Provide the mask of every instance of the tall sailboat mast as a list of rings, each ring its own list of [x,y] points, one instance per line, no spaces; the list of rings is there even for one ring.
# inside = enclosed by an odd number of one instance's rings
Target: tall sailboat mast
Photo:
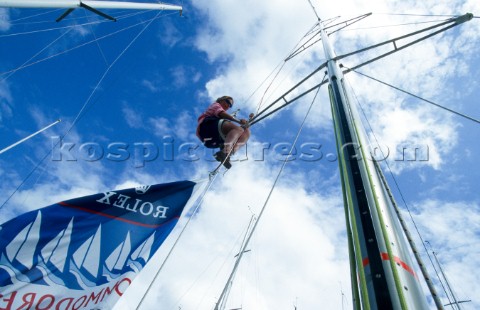
[[[344,77],[326,31],[321,24],[321,37],[326,58],[329,81],[329,91],[336,141],[348,234],[352,279],[352,293],[355,309],[428,309],[425,296],[422,291],[420,282],[415,274],[405,238],[393,211],[391,200],[375,168],[358,112],[345,85]]]

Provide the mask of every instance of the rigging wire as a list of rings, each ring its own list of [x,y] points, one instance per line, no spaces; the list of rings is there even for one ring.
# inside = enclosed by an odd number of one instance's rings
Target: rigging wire
[[[449,304],[451,304],[453,303],[451,299],[449,294],[447,292],[447,288],[445,287],[438,270],[432,259],[431,260],[430,255],[428,251],[427,250],[427,254],[430,259],[431,263],[436,275],[439,282],[448,300]],[[427,244],[431,246],[429,241],[425,241],[425,244]],[[432,251],[433,253],[433,249],[432,247]],[[426,250],[426,245],[425,248]]]
[[[358,71],[358,70],[346,68],[358,74],[371,79],[375,81],[395,89],[399,91],[409,95],[426,102],[437,107],[462,117],[480,124],[480,120],[474,118],[462,113],[456,111],[438,104],[426,99],[407,91],[393,85],[389,84],[385,82]]]
[[[81,24],[77,24],[66,26],[50,28],[31,31],[20,32],[0,35],[0,38],[4,38],[11,37],[26,35],[34,34],[43,32],[47,32],[77,27],[81,26],[85,26],[98,24],[105,23],[109,23],[112,21],[101,19],[98,20]],[[133,16],[145,14],[149,12],[147,9],[143,11],[135,12],[132,13],[130,12],[122,16],[116,17],[117,21],[124,19],[129,18]],[[82,16],[77,18],[69,18],[69,20],[84,19]],[[176,13],[166,13],[165,16]],[[149,20],[141,22],[144,23],[149,22],[147,21]],[[33,24],[32,22],[28,24]],[[51,23],[51,21],[48,22]]]
[[[204,275],[211,266],[218,258],[217,257],[213,259],[212,259],[204,269],[200,272],[195,280],[191,282],[190,286],[184,290],[184,291],[180,296],[173,304],[174,305],[180,305],[183,299],[191,290],[196,284],[200,278]],[[225,256],[221,265],[217,270],[218,270],[214,278],[217,278],[221,270],[225,266],[227,262],[233,254],[238,244],[240,239],[245,235],[245,231],[243,230],[242,230],[237,237],[237,238],[234,242],[227,255]]]
[[[261,98],[258,104],[257,103],[257,108],[255,112],[255,116],[259,111],[263,103],[264,98],[266,94],[279,74],[287,62],[284,59],[282,62],[278,64],[275,68],[266,78],[259,86],[250,96],[247,100],[248,101],[267,79],[278,69],[274,76],[268,85],[263,93]]]
[[[110,65],[109,64],[103,51],[99,43],[99,41],[97,38],[96,34],[92,25],[89,25],[90,32],[92,33],[99,51],[104,61],[106,66]],[[85,17],[87,20],[88,22],[90,19],[88,15],[87,16],[87,11],[85,10],[83,10]]]
[[[311,1],[312,0],[308,0],[309,3],[314,13],[317,18],[318,22],[319,21],[321,20],[318,14],[317,13],[317,12],[314,6]]]
[[[325,79],[327,75],[327,72],[325,72],[322,82],[311,88],[302,94],[288,102],[275,109],[259,119],[256,119],[258,116],[267,110],[275,104],[279,100],[275,101],[266,108],[256,115],[251,115],[250,119],[246,126],[242,125],[245,129],[257,123],[261,120],[285,107],[313,90],[317,89],[315,96],[316,97],[320,88],[320,86],[326,83]],[[230,150],[225,158],[210,174],[211,176],[217,174],[222,165],[224,164],[233,152],[236,145],[239,140],[246,132],[245,130],[234,142]],[[320,70],[327,63],[324,63],[308,76],[291,89],[288,93],[297,87],[306,80],[312,76]],[[286,101],[284,97],[286,94],[281,97]]]
[[[148,23],[160,17],[157,16],[153,18],[145,21],[139,22],[139,23],[128,26],[119,30],[89,41],[83,43],[73,47],[49,56],[31,63],[26,64],[21,66],[17,68],[2,72],[0,72],[0,76],[29,67],[42,62],[69,52],[95,42],[117,34],[135,27],[143,24]],[[85,23],[85,24],[70,26],[69,27],[55,28],[56,30],[61,29],[65,29],[79,27],[93,24],[95,23]],[[162,16],[170,15],[174,13],[168,13]]]
[[[316,27],[317,27],[318,23],[315,23],[298,41],[288,54],[289,55],[283,58],[283,59],[272,71],[250,96],[247,100],[248,101],[255,93],[260,88],[262,84],[266,82],[272,74],[276,71],[274,76],[266,88],[258,104],[257,103],[257,108],[255,114],[258,114],[262,106],[264,98],[265,98],[266,94],[280,73],[287,62],[289,60],[294,56],[291,55],[295,54],[301,43],[307,36],[311,34]]]
[[[0,35],[0,38],[4,38],[17,36],[34,34],[38,33],[47,32],[65,29],[76,27],[79,25],[70,25],[68,26],[56,27],[52,28],[42,29],[38,30],[21,32],[8,34]],[[91,22],[83,24],[82,25],[94,24],[110,22],[111,21],[100,20],[99,21]]]
[[[231,273],[217,302],[215,308],[216,309],[224,310],[226,306],[226,302],[228,298],[231,288],[232,288],[234,279],[236,275],[237,269],[238,268],[234,268],[231,272]],[[249,231],[251,226],[255,221],[256,219],[254,214],[252,214],[247,228],[245,232],[245,234],[240,246],[240,251],[235,257],[239,256],[241,251],[246,252],[244,245],[247,237],[250,231]]]
[[[58,9],[50,10],[45,12],[44,9],[39,9],[37,10],[42,12],[34,15],[27,16],[20,18],[12,20],[9,20],[11,26],[12,24],[13,26],[21,24],[22,23],[17,23],[15,22],[20,21],[33,18],[36,17],[45,15],[50,14],[54,12],[63,11],[63,9]]]
[[[306,91],[294,98],[289,101],[286,100],[285,97],[287,95],[308,79],[318,72],[320,70],[326,66],[326,62],[325,62],[316,69],[309,75],[280,97],[252,118],[250,125],[256,124],[258,122],[271,115],[284,108],[305,95],[312,91],[319,88],[328,81],[324,80],[320,83],[312,87]],[[261,117],[259,116],[275,105],[281,98],[286,102],[265,115]]]
[[[166,256],[161,265],[158,269],[153,279],[150,283],[136,308],[138,310],[141,306],[145,299],[145,296],[148,294],[163,268],[170,257],[173,251],[186,229],[192,218],[197,214],[206,194],[211,187],[217,176],[217,174],[215,174],[210,177],[208,182],[203,191],[191,215],[183,227]]]
[[[44,51],[47,49],[67,34],[72,30],[75,28],[71,28],[64,32],[50,43],[48,44],[42,49],[31,57],[31,58],[27,60],[21,65],[15,69],[8,71],[4,73],[0,73],[0,77],[1,76],[5,74],[7,75],[2,79],[0,81],[1,82],[5,81],[13,75],[18,71],[24,67],[26,67],[29,62],[34,59]]]
[[[263,104],[263,100],[268,90],[272,85],[274,81],[274,80],[278,78],[280,72],[283,68],[286,63],[286,62],[287,61],[283,62],[282,66],[268,86],[263,95],[258,106],[256,111],[255,112],[255,116],[259,115],[263,113],[263,111],[260,111],[260,107],[261,108]],[[272,94],[269,95],[269,97],[273,95],[273,92],[277,90],[287,78],[288,78],[289,74],[286,74],[284,78],[280,81],[279,81],[277,86],[272,90]],[[300,61],[294,65],[289,73],[291,74],[297,67],[300,62]]]
[[[402,16],[425,17],[441,17],[447,19],[440,19],[416,22],[411,22],[395,24],[365,27],[358,27],[354,28],[342,29],[339,31],[352,31],[361,30],[378,29],[394,27],[413,25],[418,25],[425,24],[442,22],[455,17],[458,17],[458,15],[436,15],[416,14],[412,14],[390,13],[372,13],[372,15],[376,15],[397,16]]]
[[[108,74],[113,67],[126,52],[131,46],[140,36],[151,24],[152,22],[160,17],[163,11],[157,13],[155,17],[147,21],[144,27],[130,42],[109,66],[103,74],[95,86],[77,114],[74,120],[66,131],[58,140],[46,154],[40,160],[15,189],[0,206],[0,210],[4,207],[26,182],[46,159],[51,153],[53,149],[61,143],[66,136],[70,133],[73,128],[78,122],[85,114],[84,112],[89,105],[92,100],[93,96],[97,91],[101,84]]]
[[[299,47],[300,44],[303,39],[312,34],[313,30],[319,25],[316,22],[309,31],[299,41],[289,54],[285,59],[284,64],[288,61],[292,59],[319,41],[318,40],[305,47],[306,43]],[[285,107],[302,96],[299,96],[287,103],[278,107],[264,116],[257,119],[257,118],[269,109],[273,107],[279,100],[275,101],[259,112],[259,109],[257,109],[257,113],[251,120],[250,124],[254,124],[263,119],[267,117],[281,109]],[[287,77],[291,76],[293,71],[297,68],[301,61],[300,58],[297,63],[293,65],[289,73],[285,75],[284,80],[280,81],[275,89],[276,90],[280,87],[283,82]],[[293,88],[295,88],[304,82],[315,73],[319,70],[315,70],[314,72],[304,79]],[[280,98],[286,101],[285,96],[291,91],[286,93]],[[261,108],[261,102],[258,107]],[[307,44],[308,43],[311,39],[307,40]],[[304,48],[301,51],[300,48]],[[273,79],[271,83],[273,83]],[[277,76],[274,77],[277,78]]]
[[[378,48],[382,46],[393,44],[393,47],[382,53],[347,70],[343,71],[344,74],[376,61],[390,55],[398,52],[428,38],[432,37],[461,24],[467,22],[473,18],[473,14],[468,13],[425,28],[391,39],[348,53],[334,57],[336,61],[352,55],[366,52],[366,51]],[[398,45],[399,41],[406,39],[412,37],[412,40],[402,45]],[[440,29],[433,30],[437,28]]]
[[[0,206],[0,211],[10,200],[26,182],[33,174],[46,159],[50,154],[52,152],[50,151],[46,153],[44,157],[40,159],[40,160],[16,188],[7,198]]]
[[[394,27],[406,26],[411,25],[417,25],[426,24],[443,22],[449,19],[443,19],[439,20],[436,20],[420,22],[415,22],[405,23],[386,25],[379,26],[361,27],[345,29],[340,30],[342,31],[352,31],[361,30],[378,29]]]
[[[380,15],[397,16],[405,16],[424,17],[447,17],[449,18],[459,16],[457,15],[449,15],[425,14],[418,14],[400,13],[375,13],[376,15]]]
[[[28,19],[39,16],[53,13],[54,12],[60,11],[64,12],[64,9],[59,9],[55,10],[39,14],[22,18],[15,20],[10,21],[10,26],[16,27],[15,26],[27,25],[50,24],[52,23],[52,18],[47,19],[43,20],[36,21],[16,22],[23,20]],[[66,20],[71,21],[88,19],[90,18],[80,16],[76,17],[71,17],[71,16],[65,19]],[[124,11],[114,11],[110,13],[113,15],[117,15],[124,14],[128,11],[122,10]],[[125,15],[133,14],[137,14],[140,12],[136,12],[132,13],[130,9],[129,11],[130,12]],[[103,18],[99,17],[98,16],[98,20],[101,20],[107,22]]]
[[[317,94],[320,86],[324,84],[327,73],[325,72],[322,82],[314,87],[293,99],[270,112],[266,115],[257,120],[256,119],[258,116],[273,106],[278,100],[275,101],[268,106],[259,113],[255,115],[251,113],[249,121],[246,125],[248,127],[241,126],[245,129],[257,123],[261,120],[285,107],[294,101],[302,97],[313,90],[317,89]],[[227,160],[233,152],[234,149],[238,141],[246,132],[245,130],[233,143],[232,147],[223,161],[212,171],[210,173],[211,176],[217,174],[220,168]],[[296,84],[293,88],[281,97],[286,101],[285,98],[286,94],[290,93],[294,89],[311,77],[327,64],[326,62],[316,69],[300,82]],[[262,97],[262,101],[266,93],[277,77],[286,61],[285,60],[280,69],[275,76],[265,91]],[[317,24],[315,24],[300,40],[294,48],[294,52],[296,48],[305,37],[315,28]],[[261,101],[260,101],[257,112],[261,105]]]
[[[273,111],[262,117],[258,120],[255,119],[264,113],[264,112],[272,107],[273,107],[276,102],[267,106],[267,107],[260,111],[264,97],[269,88],[271,87],[274,81],[273,79],[270,83],[270,84],[262,97],[261,101],[259,104],[254,117],[252,118],[251,123],[252,124],[256,123],[260,120],[267,117],[275,112],[280,109],[286,106],[286,105],[280,107],[280,108],[276,109]],[[293,66],[289,72],[281,81],[279,81],[277,86],[271,91],[276,91],[287,78],[291,75],[294,70],[296,70],[301,60],[299,58],[299,61],[295,64]],[[293,59],[291,58],[290,58],[283,63],[281,68],[279,69],[282,70],[287,61]],[[280,71],[278,71],[274,78],[275,79],[277,79],[279,75]],[[268,96],[269,97],[273,95],[273,93]]]
[[[453,300],[454,301],[451,301],[447,294],[448,300],[449,298],[449,303],[443,306],[451,306],[453,309],[453,305],[457,305],[455,306],[460,310],[460,308],[461,310],[460,303],[471,302],[471,300],[459,300],[456,296],[457,292],[454,292],[453,288],[450,284],[440,262],[438,258],[438,254],[433,248],[429,241],[425,241],[426,244],[428,244],[434,257],[438,267],[447,287],[450,294]],[[439,278],[440,282],[442,282],[439,275],[437,274]]]
[[[247,237],[241,250],[240,251],[234,266],[234,270],[237,269],[243,255],[243,254],[248,246],[251,239],[264,212],[274,190],[287,163],[289,159],[292,154],[300,135],[306,122],[306,120],[310,112],[317,97],[320,88],[319,86],[302,122],[290,149],[288,154],[282,164],[267,197],[251,230]],[[218,309],[218,305],[222,303],[221,296],[219,300],[215,309],[216,310]],[[325,81],[326,73],[323,78]]]
[[[453,305],[456,305],[457,309],[461,310],[460,303],[469,302],[472,300],[458,300],[454,291],[447,278],[446,273],[445,273],[439,260],[437,254],[434,250],[430,242],[426,241],[429,245],[438,267],[439,268],[446,285],[450,294],[453,299],[453,303],[449,300],[449,304],[444,305],[447,306],[451,306],[453,309]]]
[[[71,131],[78,121],[84,114],[83,112],[90,102],[93,96],[96,92],[99,87],[110,71],[113,67],[126,52],[151,24],[156,19],[161,16],[162,12],[163,11],[159,11],[154,18],[150,19],[143,29],[135,36],[132,40],[107,68],[100,79],[97,83],[87,99],[74,120],[71,126],[62,138],[66,135]]]

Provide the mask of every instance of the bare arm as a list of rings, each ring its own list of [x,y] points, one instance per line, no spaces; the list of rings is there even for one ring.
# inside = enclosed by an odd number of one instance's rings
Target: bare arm
[[[231,115],[224,111],[223,111],[218,114],[220,118],[225,119],[238,123],[242,124],[246,122],[246,120],[239,120],[237,119]],[[243,121],[245,122],[242,122]]]

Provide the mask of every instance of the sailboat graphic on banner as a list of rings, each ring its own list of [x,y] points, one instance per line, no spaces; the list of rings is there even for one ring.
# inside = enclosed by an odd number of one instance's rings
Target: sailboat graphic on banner
[[[10,277],[10,281],[14,282],[18,281],[25,282],[30,282],[34,278],[38,277],[33,269],[35,262],[34,257],[39,238],[42,214],[39,210],[34,221],[23,228],[11,242],[6,246],[5,251],[1,256],[0,261],[0,267],[8,273]],[[8,279],[0,279],[0,284],[8,281]]]
[[[126,267],[126,263],[131,252],[131,244],[130,231],[128,231],[126,238],[122,243],[118,245],[115,249],[108,257],[105,261],[103,273],[107,278],[109,280],[116,279],[122,274],[122,270]]]
[[[120,276],[127,270],[141,271],[149,259],[155,238],[154,232],[132,252],[131,233],[127,232],[125,240],[118,245],[108,256],[102,266],[101,261],[101,245],[102,225],[100,224],[93,235],[89,237],[73,252],[69,261],[65,259],[72,249],[71,245],[74,217],[71,218],[66,228],[62,230],[42,248],[38,249],[41,227],[42,213],[38,210],[35,220],[24,227],[14,239],[6,246],[5,251],[0,260],[0,268],[8,273],[10,280],[4,278],[0,283],[15,282],[19,281],[28,283],[34,280],[44,279],[39,284],[49,285],[53,283],[78,289],[96,286],[100,283],[113,280]]]
[[[39,245],[42,217],[41,211],[38,211],[35,220],[23,228],[20,232],[5,248],[5,253],[2,253],[0,261],[0,268],[4,270],[8,273],[10,279],[1,279],[0,283],[3,286],[9,282],[15,283],[19,281],[29,283],[33,281],[38,284],[49,285],[54,283],[64,286],[69,286],[76,288],[80,288],[76,282],[68,281],[68,285],[64,279],[69,277],[69,270],[66,268],[67,262],[66,258],[70,247],[74,218],[72,217],[67,227],[59,232],[55,237],[39,250]]]
[[[35,205],[47,200],[47,194],[56,193],[51,198],[77,196],[79,193],[105,191],[88,197],[76,198],[53,205],[51,210],[34,210],[28,218],[20,218],[16,223],[2,223],[0,227],[0,302],[8,297],[5,291],[18,296],[12,308],[60,308],[57,304],[46,307],[44,303],[21,305],[30,294],[36,294],[38,300],[52,293],[57,300],[76,298],[69,308],[90,309],[98,307],[81,303],[82,296],[103,296],[99,292],[121,292],[114,299],[122,295],[135,277],[160,248],[177,242],[162,244],[180,219],[185,204],[191,196],[193,183],[164,184],[140,186],[128,190],[117,190],[117,186],[136,184],[140,180],[178,178],[179,174],[194,171],[196,175],[205,166],[181,161],[194,161],[195,148],[182,148],[190,144],[179,141],[195,135],[184,133],[186,122],[198,111],[197,99],[203,99],[227,84],[232,77],[241,82],[236,93],[236,105],[244,104],[248,108],[261,96],[257,108],[244,130],[262,121],[252,143],[261,142],[261,160],[257,157],[244,164],[245,169],[241,184],[222,182],[221,186],[211,187],[215,195],[205,196],[209,207],[191,208],[184,218],[192,219],[200,209],[196,229],[204,229],[182,245],[184,250],[195,254],[202,249],[197,247],[197,241],[212,254],[210,242],[223,251],[222,240],[209,240],[199,233],[217,232],[213,237],[226,239],[234,225],[225,227],[229,231],[223,231],[215,221],[237,223],[244,211],[236,205],[264,194],[263,187],[269,184],[273,158],[264,158],[267,153],[284,157],[284,141],[270,145],[277,138],[290,138],[293,126],[297,126],[308,99],[322,101],[314,120],[305,126],[305,144],[292,143],[292,153],[285,162],[293,161],[283,174],[290,173],[290,178],[279,182],[275,193],[279,201],[275,212],[290,220],[282,228],[289,236],[302,236],[305,231],[305,239],[296,243],[304,245],[317,237],[323,238],[310,248],[323,260],[314,263],[315,272],[323,272],[318,276],[309,270],[306,273],[312,282],[301,279],[303,275],[294,268],[308,266],[290,263],[289,269],[274,268],[273,264],[265,273],[265,279],[275,279],[283,274],[277,270],[292,272],[291,285],[298,276],[299,290],[307,296],[308,290],[328,278],[327,288],[331,289],[330,273],[340,278],[337,271],[350,269],[351,274],[340,279],[350,281],[346,299],[351,292],[352,309],[426,309],[438,294],[432,289],[424,295],[425,283],[422,281],[418,266],[424,266],[412,259],[419,252],[410,244],[396,202],[381,170],[387,168],[372,155],[370,147],[376,149],[374,130],[367,130],[368,113],[378,118],[385,136],[392,136],[392,141],[422,140],[424,131],[436,131],[430,119],[419,118],[418,124],[414,121],[403,114],[403,106],[414,106],[416,104],[380,89],[362,85],[369,93],[375,91],[380,105],[367,109],[365,114],[356,97],[347,75],[364,74],[357,71],[378,60],[386,61],[386,57],[473,19],[473,14],[443,17],[437,16],[428,21],[428,26],[405,34],[395,27],[393,37],[375,28],[376,35],[365,34],[361,36],[346,35],[337,39],[332,35],[371,15],[371,12],[348,20],[318,18],[288,57],[282,59],[278,71],[268,77],[249,98],[245,92],[270,66],[274,55],[262,44],[260,49],[250,44],[234,45],[232,40],[244,24],[210,19],[208,5],[199,5],[194,8],[204,14],[199,28],[194,23],[183,23],[181,29],[176,24],[165,23],[152,29],[158,17],[167,14],[164,11],[150,15],[133,15],[110,11],[112,8],[151,10],[153,3],[133,5],[125,0],[111,1],[0,0],[1,7],[22,7],[21,9],[5,11],[8,22],[0,23],[3,45],[12,47],[9,53],[32,57],[29,60],[12,57],[1,61],[2,84],[0,85],[11,122],[24,125],[11,116],[19,114],[20,103],[15,108],[13,99],[21,98],[27,108],[35,102],[30,119],[38,123],[54,113],[66,115],[68,119],[69,130],[59,130],[54,133],[62,138],[53,146],[51,156],[41,156],[41,151],[51,150],[44,145],[35,148],[26,145],[25,149],[36,151],[31,159],[35,167],[54,167],[33,185],[24,181],[15,189],[15,181],[28,172],[28,166],[18,166],[18,172],[10,173],[15,164],[3,159],[2,163],[9,163],[1,168],[16,178],[5,175],[4,191],[11,189],[15,195],[30,195],[28,207],[17,206],[20,199],[12,200],[15,209],[7,211],[18,216],[19,210],[33,210]],[[380,63],[385,71],[369,68],[369,72],[389,76],[394,80],[408,76],[408,83],[403,84],[422,91],[426,85],[435,97],[437,94],[435,80],[419,80],[417,77],[426,72],[419,69],[423,58],[396,54],[395,62]],[[46,29],[31,29],[23,25],[25,16],[17,16],[25,7],[51,7],[60,5],[63,15],[55,13],[58,20],[68,24],[56,27],[53,33],[46,33],[54,28],[50,23]],[[461,35],[459,39],[447,38],[451,48],[437,47],[440,39],[430,42],[425,51],[434,52],[431,61],[450,58],[470,47],[467,39],[478,39],[478,36],[465,36],[471,29],[454,28]],[[278,32],[265,32],[264,42],[272,40],[275,52],[282,50],[297,29],[289,21],[284,24],[289,30],[278,34],[279,27],[270,27]],[[88,17],[84,23],[72,17],[80,9],[108,19],[109,14],[118,16],[119,24],[104,23]],[[299,61],[288,73],[284,64],[318,42],[323,46]],[[26,82],[29,74],[13,76],[13,74],[34,65],[40,64],[31,75],[34,82],[38,72],[46,87]],[[55,89],[46,83],[50,78],[65,73],[64,82],[78,87],[78,93],[52,83]],[[269,18],[240,19],[251,27],[270,30]],[[451,67],[443,63],[438,72],[458,71],[462,79],[470,71],[465,68],[467,61]],[[150,155],[163,162],[160,168],[151,173],[144,166],[150,164]],[[279,241],[278,249],[269,244],[265,248],[277,253],[290,239],[275,238],[261,240]],[[45,36],[36,42],[28,37],[24,42],[15,38],[45,31]],[[404,120],[412,120],[404,126],[421,129],[397,132],[394,125]],[[195,277],[178,275],[171,281],[169,274],[161,274],[171,287],[173,282]],[[181,7],[155,3],[156,10],[181,10]],[[280,297],[280,291],[271,288],[257,295],[267,300],[270,290]],[[391,115],[376,114],[380,106],[389,106]],[[251,239],[246,237],[245,245],[238,254],[238,265]],[[74,56],[71,63],[63,57],[51,62],[44,62],[60,55]],[[461,90],[454,88],[444,91],[450,99]],[[155,143],[133,140],[139,137],[155,137]],[[322,263],[334,263],[347,268],[328,269]],[[344,200],[339,217],[330,205],[337,206]],[[221,64],[223,70],[204,70],[208,66]],[[389,18],[382,15],[382,21],[389,21],[384,27],[404,26],[391,24]],[[186,63],[183,52],[195,51]],[[428,176],[419,174],[418,183],[426,182]],[[422,106],[410,110],[427,115]],[[344,252],[337,251],[339,241],[344,241]],[[137,63],[126,61],[123,56],[132,55]],[[260,169],[249,166],[251,161],[259,161]],[[277,261],[289,262],[291,252]],[[365,92],[358,93],[359,99],[370,99]],[[225,32],[228,42],[218,48]],[[252,212],[258,210],[256,201],[249,206]],[[133,160],[135,170],[122,162]],[[177,42],[191,42],[177,50]],[[100,105],[98,98],[107,98],[108,104]],[[225,208],[216,209],[217,201],[224,202]],[[151,48],[166,47],[165,54]],[[42,48],[37,54],[31,53],[37,45]],[[289,105],[295,102],[302,106],[294,109]],[[275,289],[283,283],[272,280]],[[428,193],[419,192],[418,197],[428,197]],[[190,30],[178,36],[176,30]],[[335,230],[323,226],[335,223]],[[44,99],[37,93],[50,93]],[[33,126],[19,129],[17,135]],[[431,163],[434,170],[440,169],[438,164]],[[417,70],[406,70],[418,63]],[[271,124],[263,121],[272,115]],[[295,16],[296,11],[289,12],[285,16]],[[256,12],[261,12],[262,6],[256,5]],[[164,81],[174,81],[166,88]],[[444,139],[452,144],[458,139]],[[325,169],[327,164],[339,169]],[[416,186],[411,178],[407,185]],[[337,54],[334,43],[340,43]],[[243,80],[237,77],[249,72]],[[139,84],[145,92],[136,91]],[[330,8],[321,10],[326,16]],[[412,176],[415,170],[405,169]],[[302,252],[293,247],[293,254]],[[320,300],[320,307],[329,308]],[[163,27],[169,31],[164,38]],[[179,308],[162,305],[159,308]],[[217,10],[231,9],[228,5]],[[228,303],[220,300],[219,307]],[[236,27],[222,28],[234,23]],[[293,196],[292,202],[283,198]],[[152,97],[154,104],[146,104]],[[276,179],[270,193],[274,193]],[[181,90],[181,96],[172,96]],[[303,161],[312,163],[304,167]],[[392,180],[397,172],[394,170],[391,176]],[[79,53],[76,48],[85,46]],[[334,233],[323,240],[327,233]],[[238,70],[239,66],[249,70]],[[425,271],[424,278],[430,279]]]
[[[82,287],[92,287],[96,286],[98,276],[100,267],[101,231],[101,225],[99,225],[94,235],[91,236],[73,253],[70,267],[70,271],[76,276],[79,282]]]
[[[128,263],[135,271],[136,272],[138,272],[142,270],[148,260],[149,260],[152,246],[153,245],[155,232],[150,235],[150,237],[146,240],[132,253],[131,258]]]
[[[67,227],[59,232],[55,238],[48,242],[46,246],[42,248],[41,253],[42,260],[37,266],[47,275],[44,279],[48,279],[57,284],[64,286],[66,286],[65,281],[60,277],[69,271],[66,267],[66,261],[65,257],[67,257],[70,246],[74,218],[72,217]]]

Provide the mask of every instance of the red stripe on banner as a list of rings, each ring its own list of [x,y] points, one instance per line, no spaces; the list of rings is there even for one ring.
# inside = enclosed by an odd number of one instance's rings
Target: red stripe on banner
[[[174,219],[178,220],[180,218],[177,216],[172,218],[168,221],[164,223],[156,225],[151,224],[147,224],[134,221],[126,219],[108,214],[81,207],[73,205],[68,204],[64,202],[59,202],[58,204],[62,206],[74,208],[86,212],[99,215],[102,216],[125,222],[131,224],[144,227],[153,228],[157,228],[168,223],[169,222]]]
[[[400,257],[394,256],[394,261],[399,265],[405,270],[411,274],[416,278],[417,278],[417,276],[413,269],[399,258]],[[388,254],[389,253],[381,253],[381,256],[382,260],[390,260]],[[362,260],[363,266],[364,267],[366,267],[369,263],[369,258],[367,257]]]

